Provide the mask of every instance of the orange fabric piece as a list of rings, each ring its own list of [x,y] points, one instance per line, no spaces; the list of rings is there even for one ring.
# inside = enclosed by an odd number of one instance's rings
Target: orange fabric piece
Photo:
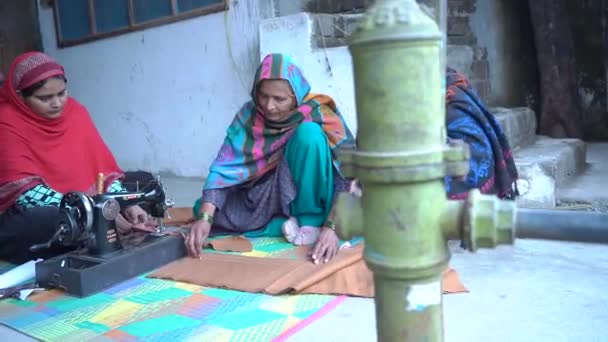
[[[167,210],[168,215],[162,222],[167,225],[171,225],[180,226],[194,222],[193,211],[192,207],[174,207]]]
[[[240,252],[251,252],[253,247],[249,240],[242,236],[231,236],[229,237],[216,239],[209,242],[212,248],[217,251]]]
[[[352,248],[342,250],[336,257],[326,264],[316,265],[306,258],[296,259],[262,258],[208,253],[203,255],[202,259],[184,258],[167,265],[153,273],[148,277],[167,279],[191,283],[203,286],[225,288],[247,292],[256,293],[260,292],[272,295],[295,293],[346,295],[364,297],[374,297],[373,273],[368,269],[363,258],[363,245],[359,245]],[[444,293],[450,293],[469,292],[461,282],[457,273],[451,269],[447,269],[443,276],[442,287]],[[304,252],[298,255],[305,256]]]

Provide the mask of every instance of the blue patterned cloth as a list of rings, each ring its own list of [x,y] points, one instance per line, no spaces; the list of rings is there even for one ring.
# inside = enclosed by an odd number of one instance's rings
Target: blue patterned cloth
[[[513,158],[509,143],[500,125],[494,116],[487,109],[485,105],[476,92],[469,83],[465,76],[448,67],[446,79],[447,132],[449,139],[465,141],[469,146],[471,154],[470,161],[470,169],[468,175],[462,179],[446,177],[446,190],[451,199],[465,199],[471,189],[479,189],[482,193],[499,195],[499,197],[512,199],[519,195],[516,184],[518,173]]]

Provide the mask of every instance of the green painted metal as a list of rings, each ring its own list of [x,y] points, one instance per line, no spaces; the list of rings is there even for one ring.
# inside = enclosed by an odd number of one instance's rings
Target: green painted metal
[[[352,39],[350,48],[353,57],[358,127],[358,150],[343,151],[340,156],[345,174],[360,179],[363,186],[363,198],[341,195],[337,205],[337,223],[340,236],[345,239],[362,234],[365,239],[364,259],[374,274],[378,340],[383,341],[443,341],[441,278],[450,258],[445,239],[451,235],[467,239],[471,248],[495,246],[499,242],[512,242],[512,232],[508,233],[510,207],[480,194],[473,194],[467,202],[449,202],[446,197],[443,179],[447,175],[465,175],[468,170],[469,149],[462,143],[446,144],[444,89],[444,77],[440,58],[445,52],[442,45],[442,36],[435,21],[427,16],[414,0],[377,0],[369,10]]]
[[[475,252],[480,248],[493,248],[499,245],[506,244],[513,244],[515,237],[515,223],[517,207],[515,201],[505,201],[491,195],[483,195],[476,189],[470,191],[467,203],[467,210],[462,212],[466,213],[467,222],[463,223],[465,231],[463,236],[467,241],[466,245],[469,251]]]
[[[361,234],[365,239],[364,258],[374,274],[378,341],[443,341],[441,277],[449,261],[446,239],[462,239],[470,251],[513,243],[516,236],[561,240],[607,242],[604,217],[582,216],[525,210],[518,212],[515,202],[501,200],[473,189],[465,201],[447,201],[444,188],[445,175],[460,176],[467,174],[469,154],[466,144],[459,142],[446,145],[444,67],[445,51],[437,24],[422,11],[415,0],[376,0],[364,19],[358,32],[352,37],[351,52],[353,57],[358,126],[358,150],[342,151],[340,157],[346,175],[358,178],[364,187],[362,199],[343,193],[338,198],[336,216],[338,234],[345,240]],[[557,223],[552,215],[565,222]],[[445,6],[444,0],[434,0]]]

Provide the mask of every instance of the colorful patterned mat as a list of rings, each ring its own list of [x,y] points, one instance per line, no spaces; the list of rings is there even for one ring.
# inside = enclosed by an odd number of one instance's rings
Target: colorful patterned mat
[[[47,291],[30,296],[25,302],[11,299],[0,301],[0,323],[33,337],[45,341],[189,341],[262,341],[281,340],[318,318],[342,301],[343,297],[319,295],[273,296],[210,288],[158,279],[149,279],[141,276],[98,294],[82,299],[68,297],[57,291]],[[259,238],[251,239],[254,250],[243,255],[262,257],[295,257],[293,246],[280,239]]]
[[[288,242],[283,238],[247,238],[252,244],[252,251],[243,253],[233,252],[217,251],[209,249],[205,252],[216,253],[241,255],[251,257],[274,258],[293,259],[297,258],[299,249],[292,244]],[[211,238],[210,241],[223,238],[223,237]]]

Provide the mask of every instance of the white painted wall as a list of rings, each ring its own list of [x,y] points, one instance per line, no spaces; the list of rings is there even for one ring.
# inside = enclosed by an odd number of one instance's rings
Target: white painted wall
[[[304,74],[312,86],[312,91],[318,93],[324,93],[333,97],[353,134],[356,134],[356,112],[352,62],[351,56],[347,47],[340,47],[324,49],[313,49],[311,43],[313,19],[308,13],[298,13],[297,14],[263,20],[260,27],[260,57],[270,53],[283,53],[290,54],[298,65],[302,68]]]
[[[66,68],[70,93],[88,108],[100,132],[115,155],[121,167],[127,170],[140,169],[189,177],[204,177],[222,141],[227,127],[235,113],[249,97],[251,81],[259,60],[259,24],[261,19],[271,17],[273,13],[272,2],[267,0],[233,0],[227,11],[63,49],[57,48],[52,10],[40,8],[39,20],[45,52],[54,57]]]

